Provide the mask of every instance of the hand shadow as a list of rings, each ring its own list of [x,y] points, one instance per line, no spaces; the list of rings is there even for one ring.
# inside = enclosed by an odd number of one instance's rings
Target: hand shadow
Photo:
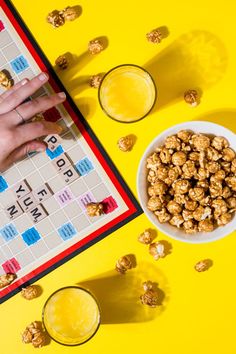
[[[225,47],[221,40],[213,34],[209,32],[201,30],[195,30],[181,36],[177,39],[169,46],[143,66],[152,75],[157,87],[157,101],[153,111],[174,103],[183,98],[184,92],[189,89],[196,89],[200,94],[206,89],[210,87],[220,80],[224,74],[227,66],[227,55]]]
[[[236,133],[236,108],[224,108],[222,109],[204,113],[200,116],[193,120],[203,120],[218,124],[223,126],[229,129],[235,133]],[[220,132],[219,130],[219,134],[220,136]]]
[[[78,285],[86,288],[92,292],[97,299],[100,306],[101,314],[101,323],[104,324],[132,323],[149,321],[160,315],[164,310],[169,297],[166,279],[159,269],[153,263],[140,263],[137,268],[127,271],[125,275],[118,274],[115,270],[102,274],[97,277],[79,283]],[[158,284],[159,304],[156,308],[150,308],[149,306],[141,304],[140,297],[144,292],[142,285],[143,281],[150,280]]]

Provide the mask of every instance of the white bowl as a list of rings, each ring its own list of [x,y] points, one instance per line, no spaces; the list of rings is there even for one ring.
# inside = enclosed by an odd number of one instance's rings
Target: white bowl
[[[213,241],[225,237],[236,229],[236,220],[235,216],[227,225],[216,228],[214,231],[207,233],[199,232],[193,235],[187,234],[183,231],[167,223],[160,223],[155,215],[147,207],[148,196],[147,191],[147,179],[146,181],[147,172],[146,163],[147,157],[153,153],[156,147],[161,146],[164,142],[166,137],[176,133],[181,130],[190,130],[196,133],[200,133],[211,134],[225,137],[229,142],[231,147],[236,151],[236,135],[231,131],[220,125],[204,121],[192,121],[176,125],[164,131],[153,140],[147,148],[140,162],[137,177],[137,189],[140,202],[145,214],[153,224],[165,234],[174,239],[190,243],[204,243]]]

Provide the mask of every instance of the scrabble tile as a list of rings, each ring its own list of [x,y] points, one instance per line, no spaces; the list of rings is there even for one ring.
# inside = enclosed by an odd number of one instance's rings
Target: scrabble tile
[[[111,196],[108,197],[103,200],[102,199],[102,203],[104,207],[104,213],[106,214],[110,213],[116,209],[118,208],[118,206],[116,200]]]
[[[94,168],[94,167],[91,161],[86,157],[85,158],[81,160],[76,163],[76,168],[81,176],[84,176],[90,173]]]
[[[5,212],[9,219],[12,220],[16,219],[18,217],[22,214],[23,214],[23,211],[20,206],[17,202],[14,203],[9,205],[5,208]]]
[[[45,184],[44,184],[35,190],[33,191],[35,199],[40,203],[46,200],[52,196],[53,194],[53,193],[49,187],[47,183]]]
[[[58,229],[58,232],[61,238],[65,241],[71,238],[77,234],[77,232],[75,228],[72,223],[68,223],[63,225]]]
[[[61,141],[61,139],[59,135],[55,134],[56,135],[48,135],[44,140],[44,141],[47,145],[49,150],[52,152],[60,145]]]
[[[4,241],[9,241],[15,238],[18,234],[18,232],[16,228],[13,224],[9,224],[5,226],[0,230],[0,235],[6,240]]]
[[[43,207],[41,204],[39,204],[36,206],[28,212],[28,214],[31,219],[34,223],[36,223],[40,221],[46,217],[48,216],[47,212]]]
[[[4,177],[2,176],[0,176],[0,193],[4,192],[8,187],[8,185]]]
[[[75,198],[73,194],[70,189],[70,188],[67,187],[57,193],[56,195],[55,193],[55,198],[61,207],[65,206],[66,205],[72,201]]]
[[[21,235],[26,244],[29,246],[35,243],[41,239],[41,237],[38,231],[33,227],[29,229],[22,233],[22,235]]]
[[[12,68],[16,74],[19,74],[27,69],[29,66],[27,59],[22,55],[19,56],[10,62]]]
[[[2,267],[6,273],[14,273],[18,272],[21,268],[21,267],[16,258],[12,258],[8,260],[3,264],[2,263]]]
[[[55,167],[58,172],[60,172],[65,169],[69,167],[72,163],[68,158],[66,154],[63,154],[53,160],[52,161],[53,166]]]
[[[26,180],[24,180],[20,182],[16,184],[16,185],[12,187],[12,191],[14,192],[17,199],[19,199],[23,197],[32,191],[31,190],[31,189]]]
[[[71,167],[67,168],[61,172],[59,173],[63,180],[68,184],[69,184],[76,180],[79,176],[78,172],[77,172],[73,166],[69,166]]]
[[[34,196],[32,192],[19,199],[18,202],[21,207],[24,211],[25,212],[30,211],[28,210],[32,209],[37,206],[38,203]]]

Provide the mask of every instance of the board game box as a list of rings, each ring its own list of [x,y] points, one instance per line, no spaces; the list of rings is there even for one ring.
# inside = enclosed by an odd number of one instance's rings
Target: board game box
[[[142,210],[100,143],[67,92],[67,99],[64,104],[51,109],[43,113],[43,119],[56,122],[63,127],[63,133],[60,137],[55,135],[45,137],[48,144],[46,152],[32,154],[23,160],[15,164],[0,176],[0,261],[1,273],[14,273],[18,276],[15,281],[7,287],[0,290],[0,302],[4,301],[19,291],[25,286],[30,284],[111,233],[140,214]],[[30,79],[42,71],[48,72],[50,78],[49,83],[37,92],[32,98],[50,94],[54,92],[66,91],[53,69],[10,1],[0,1],[0,70],[7,72],[15,83],[26,77]],[[101,216],[89,217],[86,212],[86,205],[91,202],[102,202],[105,211]]]

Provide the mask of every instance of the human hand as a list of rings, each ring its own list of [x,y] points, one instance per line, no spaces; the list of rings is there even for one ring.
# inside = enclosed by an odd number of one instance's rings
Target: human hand
[[[34,116],[39,113],[47,110],[54,106],[63,102],[67,98],[64,92],[49,96],[40,97],[24,103],[21,103],[33,94],[48,81],[48,76],[46,73],[42,73],[31,80],[25,79],[19,82],[9,90],[3,93],[0,97],[0,172],[4,171],[8,168],[15,162],[25,157],[30,152],[36,151],[40,152],[46,150],[46,144],[35,139],[51,134],[60,134],[63,129],[55,123],[44,121],[31,122],[25,123]]]

